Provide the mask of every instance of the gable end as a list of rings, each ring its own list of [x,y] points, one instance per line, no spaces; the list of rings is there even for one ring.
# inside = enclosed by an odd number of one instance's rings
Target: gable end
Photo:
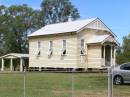
[[[76,32],[79,32],[84,29],[86,28],[95,29],[102,30],[110,32],[111,35],[117,37],[104,23],[98,18],[96,18],[96,19],[89,23],[81,29],[78,31]]]

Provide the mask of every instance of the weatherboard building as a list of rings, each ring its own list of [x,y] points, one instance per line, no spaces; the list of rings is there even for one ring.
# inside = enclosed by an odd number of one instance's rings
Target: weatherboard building
[[[67,69],[65,68],[84,69],[102,69],[112,65],[116,65],[115,61],[116,47],[118,43],[115,38],[117,36],[98,18],[89,18],[91,19],[82,20],[72,21],[61,23],[51,24],[47,25],[33,33],[28,36],[29,40],[29,67],[36,68],[34,67],[43,68],[62,68]]]

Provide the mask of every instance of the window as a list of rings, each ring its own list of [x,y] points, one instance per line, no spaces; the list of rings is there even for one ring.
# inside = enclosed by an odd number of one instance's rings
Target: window
[[[38,48],[39,50],[41,46],[41,42],[39,41],[38,41]]]
[[[122,70],[130,70],[130,63],[127,63],[123,65],[119,68]]]
[[[38,48],[36,56],[39,57],[41,53],[40,50],[41,46],[41,42],[39,41],[38,40],[37,46]]]
[[[82,39],[81,42],[81,48],[84,48],[84,39]]]
[[[102,46],[102,58],[104,58],[104,50],[105,46]]]
[[[66,40],[63,40],[63,48],[67,49],[66,48]]]
[[[49,41],[49,49],[48,56],[52,55],[53,51],[53,41]]]
[[[65,55],[66,53],[66,40],[63,40],[62,48],[61,55]]]
[[[51,40],[49,43],[49,51],[51,51],[53,47],[53,42]]]
[[[84,43],[84,39],[82,39],[81,42],[81,49],[80,47],[81,51],[80,49],[80,54],[83,55],[85,54],[85,50],[84,47],[85,49]]]

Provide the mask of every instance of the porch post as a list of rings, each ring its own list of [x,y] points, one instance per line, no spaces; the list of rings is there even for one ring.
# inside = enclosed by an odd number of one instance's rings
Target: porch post
[[[20,72],[24,71],[23,70],[23,60],[24,59],[20,58]]]
[[[111,62],[110,66],[114,65],[113,64],[112,55],[112,44],[111,47],[111,56],[110,57],[111,61],[110,64]]]
[[[2,62],[1,71],[4,71],[4,59],[2,57]]]
[[[105,61],[105,44],[104,47],[104,66],[106,66]]]
[[[114,45],[114,66],[116,63],[116,49]]]
[[[10,70],[13,71],[13,59],[11,57],[10,62]]]
[[[85,71],[89,70],[88,69],[88,45],[86,43],[86,47],[85,54],[86,52],[85,60],[86,66]]]

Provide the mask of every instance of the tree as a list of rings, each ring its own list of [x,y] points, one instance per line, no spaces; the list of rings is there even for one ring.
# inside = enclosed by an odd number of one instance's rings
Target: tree
[[[129,35],[124,37],[123,39],[123,43],[121,48],[122,49],[118,50],[116,58],[117,58],[117,63],[120,64],[128,62],[130,62],[130,33]]]
[[[2,50],[5,50],[4,54],[5,53],[28,53],[28,44],[27,35],[40,28],[42,25],[40,21],[41,20],[40,17],[41,17],[40,10],[34,10],[30,7],[28,7],[28,6],[24,4],[25,5],[13,5],[9,7],[1,6],[0,7],[0,22],[1,20],[0,25],[0,35],[2,35],[1,38],[4,43],[1,43]]]
[[[6,50],[4,48],[5,41],[4,40],[4,36],[5,34],[8,30],[6,22],[7,19],[5,15],[7,14],[7,11],[5,6],[1,5],[0,8],[0,55],[3,55],[4,54]]]
[[[68,21],[69,16],[71,16],[72,20],[75,20],[79,18],[80,16],[78,12],[77,8],[74,7],[69,0],[43,0],[43,2],[41,4],[41,10],[42,8],[41,12],[44,13],[43,17],[43,21],[44,23],[42,24],[49,24],[61,22],[65,22]]]

